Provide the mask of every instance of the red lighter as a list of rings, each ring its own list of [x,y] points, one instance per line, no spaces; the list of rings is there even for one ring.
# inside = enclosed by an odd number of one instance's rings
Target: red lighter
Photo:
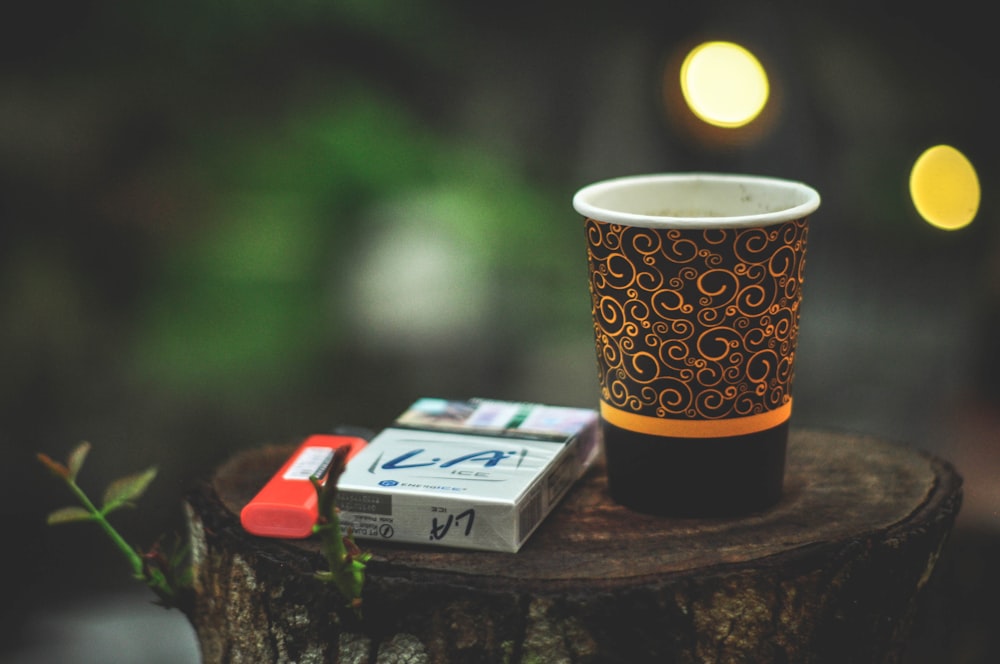
[[[301,539],[309,536],[318,516],[317,494],[308,477],[313,476],[324,478],[337,448],[350,446],[345,463],[366,445],[366,440],[350,435],[310,435],[281,468],[241,511],[241,522],[245,530],[256,536]]]

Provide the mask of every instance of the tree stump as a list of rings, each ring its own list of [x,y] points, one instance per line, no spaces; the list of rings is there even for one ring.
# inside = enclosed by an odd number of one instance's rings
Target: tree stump
[[[868,437],[812,431],[791,432],[784,497],[777,507],[739,519],[687,520],[647,516],[628,511],[609,500],[602,464],[594,466],[518,553],[493,553],[359,541],[372,554],[360,619],[331,587],[312,578],[313,571],[325,568],[316,541],[260,539],[241,530],[238,512],[294,449],[294,445],[266,447],[237,454],[217,470],[211,482],[191,493],[186,504],[193,544],[197,597],[190,615],[206,662],[349,662],[354,664],[404,662],[797,662],[897,662],[901,658],[920,598],[954,523],[961,501],[961,479],[947,462],[907,447]]]

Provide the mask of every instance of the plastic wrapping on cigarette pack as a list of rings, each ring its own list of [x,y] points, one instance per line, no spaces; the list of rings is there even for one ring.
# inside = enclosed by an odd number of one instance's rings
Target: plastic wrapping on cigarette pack
[[[356,538],[516,553],[590,465],[598,452],[597,413],[590,409],[479,399],[465,401],[426,398],[416,401],[392,425],[379,433],[354,457],[338,483],[338,504],[342,529],[350,529]]]

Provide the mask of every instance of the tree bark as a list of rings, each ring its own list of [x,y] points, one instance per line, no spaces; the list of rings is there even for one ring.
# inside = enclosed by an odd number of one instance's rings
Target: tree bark
[[[333,588],[312,578],[324,565],[315,540],[268,540],[248,535],[239,524],[238,512],[294,449],[294,444],[259,448],[236,455],[218,469],[211,481],[188,496],[186,507],[193,543],[197,601],[190,615],[206,662],[346,662],[357,664],[404,662],[620,662],[632,664],[644,662],[900,662],[920,599],[951,530],[961,502],[961,479],[947,462],[907,447],[868,437],[812,431],[793,431],[789,446],[784,498],[774,509],[738,519],[681,520],[635,514],[610,501],[602,466],[596,465],[517,554],[463,551],[362,540],[359,545],[372,553],[361,618],[355,615]]]

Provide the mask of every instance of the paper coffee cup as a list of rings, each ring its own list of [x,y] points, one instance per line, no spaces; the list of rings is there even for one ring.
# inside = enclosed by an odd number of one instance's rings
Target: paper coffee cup
[[[583,188],[574,196],[574,208],[584,216],[600,391],[600,410],[610,492],[615,501],[638,511],[679,516],[734,515],[765,509],[781,498],[802,290],[809,215],[819,207],[819,194],[803,183],[766,177],[694,173],[635,176],[603,181]]]

